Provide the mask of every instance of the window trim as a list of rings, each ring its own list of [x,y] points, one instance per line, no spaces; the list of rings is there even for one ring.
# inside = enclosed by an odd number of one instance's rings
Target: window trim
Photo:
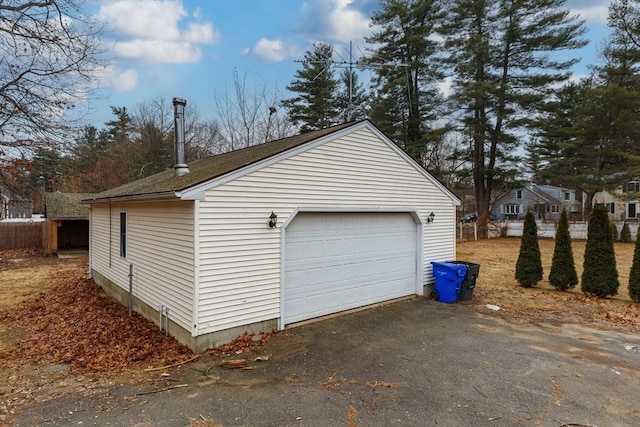
[[[503,204],[503,213],[507,215],[519,215],[521,210],[520,206],[522,205],[513,203]]]

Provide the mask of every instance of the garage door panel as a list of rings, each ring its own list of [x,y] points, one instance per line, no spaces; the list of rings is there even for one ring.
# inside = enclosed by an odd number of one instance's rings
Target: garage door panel
[[[417,225],[410,214],[393,213],[301,213],[287,227],[285,237],[285,259],[284,324],[291,323],[415,293],[417,276]]]

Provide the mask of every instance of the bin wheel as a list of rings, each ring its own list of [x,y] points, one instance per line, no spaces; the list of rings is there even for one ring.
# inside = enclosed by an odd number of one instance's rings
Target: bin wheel
[[[435,300],[438,300],[438,293],[437,291],[433,291],[430,293],[430,297]]]

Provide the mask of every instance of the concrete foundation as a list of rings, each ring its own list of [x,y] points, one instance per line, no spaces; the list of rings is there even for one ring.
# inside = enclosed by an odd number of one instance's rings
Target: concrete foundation
[[[271,332],[278,327],[278,319],[273,319],[195,336],[188,330],[171,320],[169,315],[169,324],[167,330],[169,334],[182,344],[188,347],[193,351],[198,353],[231,342],[238,337],[246,333],[251,334],[265,333]],[[112,298],[124,306],[128,306],[129,302],[129,296],[128,292],[95,270],[91,269],[91,275],[95,282]],[[159,319],[158,308],[150,305],[135,297],[133,299],[132,309],[153,323],[158,325]]]

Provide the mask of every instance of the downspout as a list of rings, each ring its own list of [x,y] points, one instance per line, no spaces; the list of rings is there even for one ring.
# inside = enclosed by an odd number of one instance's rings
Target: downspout
[[[93,218],[93,205],[89,205],[89,245],[88,264],[87,279],[92,279],[92,266],[93,254],[92,256],[93,248],[92,242]]]
[[[130,264],[129,269],[129,276],[128,274],[129,282],[129,286],[128,305],[128,313],[130,317],[132,315],[133,295],[133,264]]]
[[[112,205],[113,204],[109,203],[109,268],[113,267],[112,266]]]

